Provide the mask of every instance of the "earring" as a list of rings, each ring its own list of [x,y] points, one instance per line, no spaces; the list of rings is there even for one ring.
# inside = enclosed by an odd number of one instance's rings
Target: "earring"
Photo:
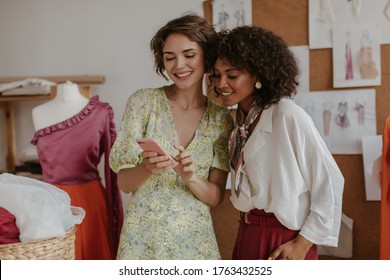
[[[257,81],[255,84],[255,88],[257,89],[261,89],[262,85],[261,82]]]

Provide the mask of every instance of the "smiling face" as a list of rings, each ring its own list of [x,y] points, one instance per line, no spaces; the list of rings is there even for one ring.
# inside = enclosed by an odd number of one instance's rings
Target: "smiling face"
[[[171,80],[180,88],[183,89],[189,88],[195,85],[198,86],[202,83],[204,72],[204,66],[203,51],[198,43],[190,40],[187,36],[175,32],[167,37],[163,50],[164,67]]]
[[[253,94],[254,90],[254,85],[256,82],[256,77],[246,71],[240,70],[234,67],[227,62],[218,58],[215,63],[214,67],[213,80],[217,90],[222,100],[224,106],[231,106],[235,105],[239,103],[243,110],[247,112],[251,105],[254,100]]]

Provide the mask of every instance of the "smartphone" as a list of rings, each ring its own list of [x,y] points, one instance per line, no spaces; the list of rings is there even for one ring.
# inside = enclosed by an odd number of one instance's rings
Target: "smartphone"
[[[158,141],[152,138],[142,138],[136,140],[137,144],[145,151],[150,152],[155,152],[160,156],[168,155],[169,156],[168,152],[166,151]]]

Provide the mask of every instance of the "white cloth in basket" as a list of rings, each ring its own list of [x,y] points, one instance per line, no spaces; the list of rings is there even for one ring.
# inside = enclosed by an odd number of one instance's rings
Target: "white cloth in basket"
[[[0,206],[6,209],[16,217],[16,224],[20,232],[19,238],[22,242],[26,242],[43,238],[56,237],[65,237],[67,231],[71,229],[75,224],[80,224],[85,216],[85,212],[83,208],[70,205],[70,197],[66,192],[50,184],[31,178],[5,173],[0,175]]]

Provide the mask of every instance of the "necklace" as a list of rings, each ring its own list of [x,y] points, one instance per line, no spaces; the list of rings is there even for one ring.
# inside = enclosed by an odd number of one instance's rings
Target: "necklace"
[[[175,108],[175,107],[180,109],[184,111],[189,111],[189,110],[202,108],[207,106],[207,98],[204,96],[203,100],[199,106],[195,104],[195,106],[190,103],[187,104],[187,106],[182,105],[181,103],[174,99],[169,99],[168,97],[169,104],[171,108]]]
[[[176,99],[174,97],[171,90],[167,90],[166,93],[166,97],[167,95],[168,102],[171,108],[178,108],[184,111],[188,111],[193,109],[197,109],[208,106],[207,105],[207,97],[201,93],[202,97],[202,101],[198,102],[188,102],[185,106]]]

